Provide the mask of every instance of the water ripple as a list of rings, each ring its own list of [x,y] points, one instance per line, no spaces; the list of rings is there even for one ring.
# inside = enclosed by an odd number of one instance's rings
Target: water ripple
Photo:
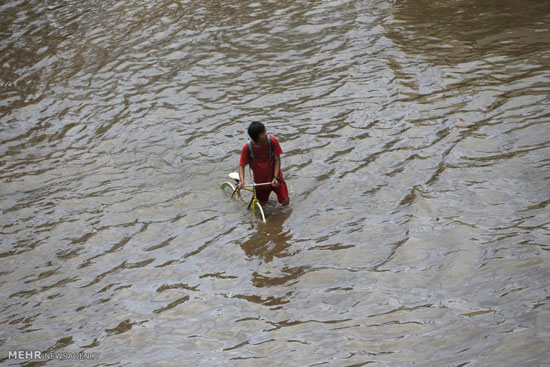
[[[472,1],[318,1],[154,2],[8,2],[0,6],[0,287],[4,301],[0,308],[0,362],[9,365],[39,365],[58,362],[10,360],[7,351],[24,350],[101,353],[91,365],[237,365],[257,363],[303,365],[440,365],[527,366],[544,364],[547,345],[549,223],[548,219],[550,142],[548,131],[550,76],[549,11],[543,2],[505,0],[496,5]],[[218,187],[236,167],[249,122],[262,120],[283,145],[282,160],[292,204],[283,210],[273,200],[265,206],[267,224],[258,223],[246,210],[246,203],[230,200]]]

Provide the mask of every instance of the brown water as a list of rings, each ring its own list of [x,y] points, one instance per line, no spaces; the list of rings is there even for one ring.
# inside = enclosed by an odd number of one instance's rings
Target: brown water
[[[7,1],[0,4],[0,241],[0,361],[7,366],[366,366],[550,366],[550,7],[546,1],[246,1]],[[249,122],[262,120],[283,145],[282,165],[290,188],[291,206],[283,210],[273,201],[266,206],[267,224],[260,224],[242,204],[230,200],[219,188],[229,172],[235,171]],[[11,350],[100,353],[94,361],[7,359]]]

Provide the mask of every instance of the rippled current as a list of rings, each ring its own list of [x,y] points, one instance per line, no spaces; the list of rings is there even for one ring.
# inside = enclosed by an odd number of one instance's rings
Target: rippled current
[[[546,1],[409,0],[259,1],[76,1],[7,0],[0,3],[0,364],[7,366],[384,366],[549,366],[550,360],[550,9]],[[220,189],[229,172],[236,171],[249,122],[261,120],[283,145],[282,166],[289,186],[291,206],[281,209],[272,194],[265,225]],[[93,353],[98,359],[74,361],[67,358],[13,359],[14,351]]]

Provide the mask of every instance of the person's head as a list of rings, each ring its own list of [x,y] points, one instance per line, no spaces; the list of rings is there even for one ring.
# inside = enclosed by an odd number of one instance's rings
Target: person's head
[[[248,129],[248,133],[252,140],[257,144],[263,142],[264,139],[265,141],[266,133],[266,128],[261,122],[255,121],[249,125]]]

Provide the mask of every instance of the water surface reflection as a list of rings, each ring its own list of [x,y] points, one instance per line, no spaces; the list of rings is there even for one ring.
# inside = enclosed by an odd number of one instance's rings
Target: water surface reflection
[[[343,366],[530,366],[547,364],[549,249],[548,202],[550,82],[550,12],[544,1],[419,1],[209,1],[87,2],[72,0],[62,2],[8,1],[0,5],[0,284],[0,361],[7,365],[74,365],[73,361],[19,361],[7,358],[9,350],[84,351],[101,353],[99,361],[78,361],[90,366],[242,365]],[[268,224],[259,224],[241,204],[226,198],[218,187],[236,167],[249,121],[261,119],[282,144],[284,173],[291,189],[291,208],[267,205]]]

